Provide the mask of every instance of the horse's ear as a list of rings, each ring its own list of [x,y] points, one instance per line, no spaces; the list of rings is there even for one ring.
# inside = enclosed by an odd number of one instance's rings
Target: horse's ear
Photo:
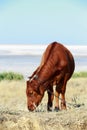
[[[31,76],[29,76],[28,79],[31,80]]]
[[[38,79],[38,75],[34,75],[33,78],[34,79]]]
[[[27,80],[26,82],[26,86],[28,89],[29,84],[29,80]]]
[[[29,83],[30,82],[32,81],[32,77],[30,75],[28,78]]]
[[[30,82],[35,79],[38,79],[38,75],[36,75],[32,76],[34,77],[30,76],[28,78]]]
[[[29,82],[30,83],[32,79],[30,75],[29,77],[27,77],[26,81],[26,85],[29,86]]]

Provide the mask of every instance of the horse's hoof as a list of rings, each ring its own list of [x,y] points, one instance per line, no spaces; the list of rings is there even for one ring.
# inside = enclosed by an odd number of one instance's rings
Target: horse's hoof
[[[58,112],[59,110],[59,108],[57,107],[55,107],[54,111]]]
[[[52,110],[53,112],[52,107],[50,107],[46,110],[49,112],[52,112]]]

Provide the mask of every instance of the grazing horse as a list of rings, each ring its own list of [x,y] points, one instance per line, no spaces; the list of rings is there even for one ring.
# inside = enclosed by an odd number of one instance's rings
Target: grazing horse
[[[27,106],[30,111],[31,111],[35,110],[38,105],[39,105],[44,95],[44,94],[46,90],[48,94],[48,98],[47,109],[48,111],[52,111],[51,110],[53,104],[54,94],[53,90],[53,86],[56,85],[55,92],[55,110],[59,110],[59,108],[62,109],[66,109],[65,94],[67,81],[70,79],[74,71],[75,66],[74,59],[70,51],[65,47],[61,44],[56,42],[52,42],[54,43],[49,44],[44,53],[42,57],[42,58],[41,62],[39,66],[30,77],[30,78],[27,82],[26,88],[27,102]],[[61,104],[59,107],[59,101],[58,97],[61,96]]]

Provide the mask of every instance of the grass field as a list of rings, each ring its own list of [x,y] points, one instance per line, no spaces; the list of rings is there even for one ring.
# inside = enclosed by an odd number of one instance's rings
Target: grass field
[[[54,111],[50,113],[46,111],[47,97],[47,93],[45,93],[45,95],[41,103],[37,109],[37,112],[30,112],[27,110],[26,97],[26,81],[24,80],[4,80],[0,81],[0,130],[43,130],[84,130],[82,129],[86,130],[87,128],[87,77],[83,78],[82,76],[78,77],[72,77],[68,82],[66,91],[66,95],[67,111],[60,111],[56,113]]]
[[[75,78],[87,78],[87,72],[75,72],[72,77]]]
[[[22,80],[18,79],[20,80],[1,80],[0,83],[0,107],[11,109],[18,110],[27,110],[26,105],[26,82],[23,78]],[[66,92],[66,98],[67,102],[82,105],[80,104],[84,104],[84,99],[86,99],[86,94],[84,93],[87,93],[87,86],[86,88],[87,82],[87,73],[85,72],[78,72],[80,73],[75,73],[72,78],[68,81]],[[47,102],[47,93],[46,93],[44,98],[41,103],[41,106],[46,106]],[[12,76],[12,73],[11,74]]]
[[[24,78],[22,74],[13,72],[4,72],[0,73],[0,81],[5,80],[23,80]]]

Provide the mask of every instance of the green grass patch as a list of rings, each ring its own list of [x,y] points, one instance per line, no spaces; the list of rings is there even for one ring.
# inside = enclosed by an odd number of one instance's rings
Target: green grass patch
[[[22,74],[13,72],[4,72],[0,73],[0,81],[3,80],[24,80],[24,78]],[[72,77],[73,78],[81,78],[79,77],[83,78],[87,78],[87,72],[75,72]]]
[[[78,78],[82,77],[83,78],[87,78],[87,72],[75,72],[72,77],[74,78]]]
[[[23,80],[24,78],[22,74],[11,72],[4,72],[0,73],[0,81],[3,80]]]

